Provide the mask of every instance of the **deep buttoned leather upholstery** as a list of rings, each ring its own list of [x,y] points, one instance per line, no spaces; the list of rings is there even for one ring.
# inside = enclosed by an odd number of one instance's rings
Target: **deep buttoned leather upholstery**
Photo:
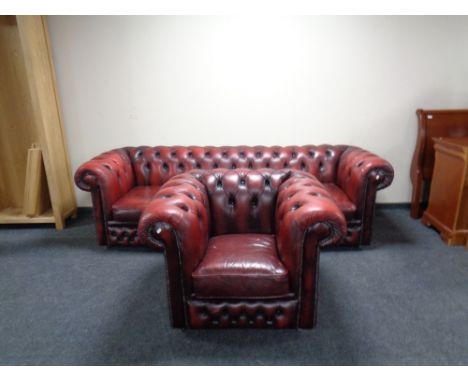
[[[307,172],[326,184],[334,184],[342,193],[330,192],[347,217],[350,229],[343,243],[350,245],[369,244],[371,236],[372,220],[376,194],[377,190],[388,186],[393,178],[393,170],[390,164],[381,158],[357,147],[341,145],[308,145],[282,147],[248,146],[202,147],[194,146],[184,147],[180,146],[130,147],[109,151],[80,166],[75,175],[75,182],[82,190],[91,191],[99,244],[112,245],[141,245],[140,239],[136,235],[137,220],[122,225],[121,217],[115,217],[113,206],[135,186],[161,186],[176,175],[199,169],[207,170],[243,168],[248,169],[268,168],[277,170],[282,169],[292,169]],[[127,217],[137,218],[137,212]]]
[[[255,170],[237,169],[231,170],[217,169],[208,171],[198,170],[175,176],[163,185],[154,199],[143,212],[138,227],[138,235],[142,243],[154,248],[164,247],[166,259],[172,322],[175,327],[294,327],[311,328],[315,322],[319,246],[335,243],[346,234],[346,219],[326,189],[314,176],[300,171],[263,169]]]

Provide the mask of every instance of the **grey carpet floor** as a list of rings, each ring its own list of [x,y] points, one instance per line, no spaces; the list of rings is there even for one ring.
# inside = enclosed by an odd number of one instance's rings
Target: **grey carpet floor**
[[[376,212],[374,240],[371,246],[358,250],[329,250],[322,253],[320,267],[318,326],[315,330],[176,330],[169,327],[163,254],[141,249],[108,249],[96,245],[92,218],[86,214],[69,224],[68,228],[60,232],[48,227],[0,227],[0,364],[5,365],[337,365],[468,365],[468,256],[463,247],[448,247],[441,242],[436,232],[409,218],[408,209],[381,209]]]

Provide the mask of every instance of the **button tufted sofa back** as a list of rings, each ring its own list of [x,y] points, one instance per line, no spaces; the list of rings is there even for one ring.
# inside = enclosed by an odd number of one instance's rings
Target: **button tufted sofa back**
[[[194,174],[206,186],[210,201],[211,225],[211,235],[218,235],[236,233],[274,233],[274,218],[277,195],[280,185],[291,176],[291,170],[278,170],[264,169],[260,170],[236,169],[232,170],[220,169]]]
[[[162,146],[152,147],[144,146],[127,148],[134,170],[136,185],[161,185],[175,175],[197,169],[211,170],[219,168],[226,169],[246,168],[251,169],[270,168],[275,170],[284,169],[293,169],[307,172],[315,176],[322,182],[336,182],[336,177],[338,160],[343,152],[348,146],[342,145],[338,146],[326,145],[315,146],[308,145],[306,146],[289,146],[285,147],[277,146],[270,147],[262,146],[232,146],[216,147],[208,146],[204,147],[194,146]]]

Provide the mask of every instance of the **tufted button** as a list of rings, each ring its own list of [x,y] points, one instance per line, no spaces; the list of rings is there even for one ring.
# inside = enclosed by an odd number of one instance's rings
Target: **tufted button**
[[[176,152],[171,152],[170,156],[174,158],[177,156]]]
[[[256,208],[258,205],[258,197],[259,196],[255,195],[252,197],[251,204],[252,208]]]
[[[189,210],[188,206],[184,204],[179,205],[177,206],[182,210],[186,212],[190,211]]]
[[[244,186],[246,183],[245,179],[243,178],[241,178],[239,182],[240,184],[240,185]]]
[[[208,158],[211,157],[211,153],[208,151],[206,152],[205,152],[204,156]]]
[[[291,209],[291,211],[294,211],[300,208],[301,206],[301,204],[297,203],[293,205]]]
[[[258,151],[257,151],[255,155],[257,157],[255,158],[260,158],[262,156],[262,152]]]
[[[223,152],[222,155],[223,158],[227,158],[228,157],[228,153],[227,152]]]
[[[291,155],[292,158],[296,158],[297,157],[297,153],[296,152],[292,152]]]
[[[154,156],[155,158],[159,158],[160,156],[160,152],[159,151],[155,151]]]
[[[193,153],[192,152],[189,152],[187,153],[188,157],[191,157],[189,158],[193,157]]]
[[[240,159],[241,158],[245,158],[246,154],[245,156],[245,152],[241,151],[239,154]]]
[[[312,150],[310,152],[309,150],[309,155],[312,159],[313,158],[316,156],[316,152]]]
[[[167,163],[164,162],[162,166],[162,168],[164,171],[168,171],[169,167]]]

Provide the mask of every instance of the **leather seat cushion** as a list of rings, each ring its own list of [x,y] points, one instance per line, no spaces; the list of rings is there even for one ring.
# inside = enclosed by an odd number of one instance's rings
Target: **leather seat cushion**
[[[205,256],[200,264],[192,274],[193,280],[193,288],[195,297],[206,298],[258,298],[281,297],[286,296],[290,293],[288,272],[278,257],[274,235],[266,234],[228,234],[211,237]]]
[[[112,207],[113,220],[123,222],[138,222],[141,214],[144,209],[151,201],[160,188],[159,186],[138,186],[133,188],[126,194],[115,202]]]
[[[347,195],[337,186],[333,183],[325,183],[324,186],[330,194],[337,205],[343,213],[347,219],[353,218],[356,212],[356,208],[355,204],[351,202]]]

